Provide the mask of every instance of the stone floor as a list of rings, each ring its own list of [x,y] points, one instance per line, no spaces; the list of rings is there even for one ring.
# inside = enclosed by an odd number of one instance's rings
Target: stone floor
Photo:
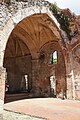
[[[6,114],[6,110],[4,113],[4,117],[5,119],[3,120],[80,120],[80,101],[65,100],[50,98],[39,98],[35,99],[27,99],[13,102],[9,103],[7,103],[4,105],[4,109],[8,110],[9,111],[14,111],[12,112],[7,113],[7,116]],[[21,113],[22,114],[17,114],[13,112]],[[12,117],[9,119],[7,118]],[[22,115],[23,114],[25,115]],[[7,117],[8,116],[10,117]],[[34,116],[36,117],[33,117]],[[40,118],[42,119],[39,119]],[[44,118],[46,119],[43,119]]]
[[[4,120],[45,120],[47,119],[42,119],[37,117],[33,117],[31,116],[18,113],[8,111],[4,110],[3,119]],[[1,120],[1,119],[0,118],[0,120]]]

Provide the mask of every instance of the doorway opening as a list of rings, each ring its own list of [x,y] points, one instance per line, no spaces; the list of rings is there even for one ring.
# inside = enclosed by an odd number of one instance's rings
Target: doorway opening
[[[51,75],[53,76],[50,76],[50,83],[51,93],[51,97],[56,97],[56,81],[55,76]]]
[[[49,44],[50,38],[49,36],[46,36],[45,31],[49,33],[48,34],[52,35],[53,40],[57,39],[55,38],[57,37],[53,38],[54,34],[52,34],[51,30],[49,30],[47,31],[45,27],[42,24],[41,26],[41,21],[43,16],[39,15],[39,17],[34,15],[27,18],[26,18],[17,25],[16,26],[12,32],[7,42],[4,57],[4,61],[3,65],[5,69],[6,67],[7,73],[7,81],[6,79],[7,84],[6,93],[16,94],[17,93],[21,93],[23,92],[28,93],[27,99],[28,98],[33,97],[37,97],[37,96],[41,97],[43,94],[44,98],[46,95],[47,97],[50,96],[50,92],[53,97],[56,96],[56,88],[55,76],[59,76],[62,80],[62,76],[63,70],[61,73],[61,69],[63,65],[62,66],[61,61],[59,65],[60,58],[62,58],[62,54],[59,58],[59,54],[58,54],[60,50],[58,50],[58,44],[57,40],[55,44],[51,43],[51,47],[52,46],[50,50],[49,47],[45,48],[44,54],[41,54],[41,62],[39,62],[39,50],[44,49],[41,47],[47,44],[45,43],[48,43],[47,46],[50,46]],[[40,22],[36,24],[36,28],[37,27],[35,30],[35,22],[33,21]],[[53,74],[53,71],[56,70],[56,75]],[[39,28],[39,24],[41,28],[40,30]],[[40,41],[40,37],[42,42],[38,42]],[[48,65],[49,61],[51,65]],[[48,78],[48,81],[44,78]],[[37,34],[40,32],[42,34]],[[43,29],[44,27],[44,31],[42,31]],[[61,68],[59,67],[60,65],[61,67]],[[59,80],[61,79],[56,79]],[[51,57],[50,55],[51,53]],[[51,80],[51,84],[50,82]],[[58,74],[59,73],[61,74]],[[59,77],[56,77],[57,78]]]
[[[28,85],[29,87],[28,76],[27,74],[22,76],[21,84],[20,88],[21,86],[21,91],[24,92],[28,92],[29,88]]]

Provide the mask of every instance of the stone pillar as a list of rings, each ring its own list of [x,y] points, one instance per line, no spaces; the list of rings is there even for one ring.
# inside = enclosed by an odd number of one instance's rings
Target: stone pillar
[[[28,88],[30,92],[32,89],[32,75],[33,74],[29,73],[28,78]]]
[[[50,85],[50,77],[49,79],[50,73],[49,75],[50,71],[50,68],[47,68],[49,67],[44,64],[41,65],[38,59],[34,60],[32,60],[32,88],[33,94],[34,96],[32,97],[48,97],[52,94],[50,94],[50,88],[51,90]]]
[[[72,86],[72,99],[75,100],[75,79],[74,75],[73,62],[73,53],[71,51],[70,56],[71,63],[70,61],[71,65],[71,74]]]
[[[5,79],[6,75],[6,69],[4,68],[0,68],[0,99],[4,101],[5,91],[5,81],[6,77]]]
[[[67,90],[66,95],[67,93],[67,99],[72,99],[72,86],[71,75],[70,74],[66,74],[67,84]]]
[[[4,103],[5,91],[5,79],[6,69],[1,67],[0,70],[0,119],[2,120],[2,118],[1,118],[3,115],[2,116],[3,112],[3,107]]]
[[[40,92],[39,91],[39,75],[38,70],[39,72],[38,68],[39,70],[38,59],[34,59],[36,60],[32,60],[32,90],[34,97],[35,97],[39,96]]]
[[[59,97],[63,99],[66,97],[66,76],[65,78],[66,71],[64,59],[62,52],[63,51],[58,51],[58,62],[56,66],[55,65],[56,70],[55,68],[56,81],[57,79],[56,84],[56,97]]]
[[[74,76],[73,65],[73,61],[72,52],[70,52],[68,57],[70,58],[67,60],[66,61],[66,72],[67,86],[67,99],[75,99],[75,91],[74,80]]]

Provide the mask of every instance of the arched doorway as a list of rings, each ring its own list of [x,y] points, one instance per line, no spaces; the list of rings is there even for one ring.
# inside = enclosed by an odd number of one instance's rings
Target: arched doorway
[[[58,92],[58,95],[61,91],[66,91],[66,86],[65,73],[64,71],[60,72],[62,66],[63,67],[65,72],[65,67],[61,48],[58,41],[59,41],[59,37],[61,39],[58,29],[54,22],[48,15],[44,13],[45,14],[35,14],[28,17],[24,19],[16,25],[11,34],[6,45],[6,47],[4,57],[4,65],[2,65],[6,68],[7,76],[6,82],[7,86],[6,91],[8,93],[20,93],[24,92],[27,93],[28,91],[28,96],[26,95],[26,97],[51,97],[51,90],[50,77],[51,75],[52,77],[54,69],[56,71],[55,74],[56,78],[61,80],[58,80],[59,84],[56,85],[56,87],[56,97]],[[58,53],[58,61],[60,61],[59,64],[55,64],[50,65],[49,63],[51,55],[52,53],[52,56],[55,51],[59,52]],[[61,61],[60,56],[62,59],[63,63],[62,65]],[[59,86],[61,88],[57,89]],[[58,75],[59,72],[60,74]],[[60,69],[59,67],[60,65]],[[64,80],[64,84],[63,82]]]

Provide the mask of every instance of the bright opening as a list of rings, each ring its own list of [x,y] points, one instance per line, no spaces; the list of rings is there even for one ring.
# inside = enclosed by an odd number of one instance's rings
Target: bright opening
[[[56,97],[56,85],[55,76],[51,76],[50,79],[51,91],[51,96]]]
[[[57,64],[58,60],[58,58],[57,51],[54,51],[50,56],[49,64]]]

